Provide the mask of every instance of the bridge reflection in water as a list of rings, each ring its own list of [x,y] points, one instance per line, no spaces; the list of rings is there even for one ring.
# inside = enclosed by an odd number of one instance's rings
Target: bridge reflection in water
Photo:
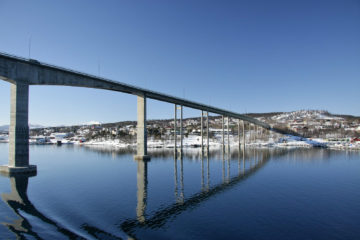
[[[197,193],[185,198],[184,189],[184,176],[183,157],[195,157],[191,152],[189,156],[185,151],[179,159],[174,158],[174,191],[175,201],[166,207],[157,210],[148,215],[146,213],[148,185],[148,164],[152,163],[145,160],[137,160],[137,192],[136,219],[129,219],[116,225],[129,236],[135,238],[136,229],[143,228],[158,228],[163,226],[166,222],[190,208],[195,207],[214,196],[220,194],[236,185],[256,172],[263,167],[274,154],[278,156],[289,152],[286,151],[280,151],[273,152],[268,150],[256,151],[249,150],[245,151],[226,153],[219,157],[218,152],[209,152],[205,157],[200,157],[201,165],[201,172],[199,173],[201,181],[201,189]],[[11,193],[2,193],[1,198],[12,210],[19,219],[11,222],[1,222],[4,225],[20,239],[26,238],[23,236],[31,236],[37,239],[42,239],[34,229],[34,221],[38,221],[56,230],[57,234],[62,237],[79,239],[85,237],[89,234],[96,238],[101,238],[106,237],[112,239],[121,239],[121,238],[89,224],[83,224],[82,227],[86,232],[83,236],[79,236],[79,231],[67,229],[48,216],[46,216],[32,204],[27,195],[28,179],[35,176],[37,174],[17,174],[13,175],[5,174],[1,175],[10,178],[11,189]],[[210,171],[210,158],[222,159],[222,182],[215,184],[211,184]],[[238,168],[236,174],[230,175],[230,161],[238,161]],[[168,153],[153,152],[153,156],[164,157],[169,156]],[[98,236],[100,232],[102,237]]]
[[[212,185],[210,183],[210,162],[209,158],[212,154],[210,153],[201,158],[201,190],[197,193],[185,198],[184,193],[184,178],[183,159],[180,155],[180,159],[174,158],[174,177],[175,181],[174,188],[175,202],[167,207],[152,212],[149,216],[145,213],[146,205],[146,197],[147,189],[147,180],[143,178],[148,176],[146,171],[139,175],[139,169],[143,170],[147,170],[147,162],[138,162],[138,192],[137,219],[124,221],[120,226],[122,230],[132,237],[135,238],[136,229],[143,228],[149,228],[153,229],[162,227],[167,221],[187,210],[187,209],[195,207],[214,196],[219,194],[233,187],[242,181],[246,179],[263,167],[268,161],[272,155],[269,151],[265,150],[260,153],[256,150],[247,152],[243,151],[222,154],[222,182],[218,184]],[[234,154],[238,155],[238,172],[233,176],[230,175],[230,161],[234,159]],[[248,162],[248,167],[246,167],[245,160]],[[284,154],[284,152],[280,152],[279,154]],[[180,176],[177,175],[180,171]]]
[[[33,237],[37,239],[42,239],[38,234],[38,233],[34,231],[31,223],[34,219],[50,226],[54,227],[61,236],[69,238],[74,238],[78,236],[78,235],[71,231],[67,229],[62,227],[57,223],[48,217],[43,214],[32,204],[27,195],[28,179],[32,177],[36,176],[36,173],[16,174],[1,173],[1,176],[10,177],[11,191],[10,193],[2,193],[1,196],[2,200],[10,207],[18,218],[18,219],[8,223],[4,222],[0,223],[5,226],[12,232],[16,235],[17,239],[26,239],[25,235]]]

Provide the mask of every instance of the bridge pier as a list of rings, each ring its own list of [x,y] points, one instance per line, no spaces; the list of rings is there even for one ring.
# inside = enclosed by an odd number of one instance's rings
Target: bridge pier
[[[175,103],[174,116],[174,155],[176,159],[177,157],[177,106]]]
[[[206,122],[207,128],[207,156],[209,153],[209,113],[207,110],[206,116],[207,115],[206,121],[207,123]]]
[[[174,121],[174,156],[176,157],[178,156],[177,141],[177,112],[178,108],[180,111],[180,127],[179,131],[180,135],[180,150],[179,148],[180,157],[182,156],[183,150],[183,106],[181,105],[179,106],[175,104]]]
[[[252,142],[252,132],[251,123],[249,123],[248,126],[249,134],[248,143],[251,144]]]
[[[183,147],[183,107],[181,104],[180,109],[181,112],[180,113],[180,156],[182,159]]]
[[[202,157],[204,152],[203,143],[203,136],[204,138],[203,134],[204,136],[203,131],[203,126],[204,128],[203,123],[203,117],[204,113],[202,109],[201,114],[201,127],[200,125],[201,131],[201,151]]]
[[[224,117],[222,114],[222,150],[223,154],[225,150],[225,144],[224,129]]]
[[[256,130],[256,126],[257,125],[253,124],[253,132],[254,130],[253,139],[254,144],[256,141],[256,137],[257,135]]]
[[[133,157],[137,160],[150,160],[150,156],[148,155],[147,154],[147,139],[146,118],[146,96],[142,95],[137,97],[137,153],[138,154]]]
[[[11,97],[9,139],[9,164],[6,166],[0,166],[0,172],[14,173],[21,172],[36,172],[37,169],[35,165],[29,165],[29,138],[28,115],[29,87],[29,85],[19,82],[15,84],[11,84]]]
[[[241,136],[240,123],[240,119],[238,119],[238,146],[239,152],[240,154],[241,144]]]
[[[246,139],[245,132],[245,124],[243,120],[242,119],[242,124],[243,138],[243,150],[245,150]]]
[[[230,153],[230,146],[229,131],[229,127],[230,119],[231,118],[227,117],[227,150],[229,155]]]

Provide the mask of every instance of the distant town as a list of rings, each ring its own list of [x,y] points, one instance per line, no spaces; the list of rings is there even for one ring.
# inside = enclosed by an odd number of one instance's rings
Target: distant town
[[[269,113],[247,114],[250,116],[267,123],[274,127],[290,130],[295,134],[291,135],[283,135],[276,133],[257,127],[245,123],[245,141],[247,146],[252,147],[326,147],[340,149],[353,149],[360,150],[360,117],[345,115],[334,115],[326,111],[314,110],[302,110],[293,112]],[[132,148],[136,146],[136,121],[123,121],[125,122],[108,123],[90,122],[86,124],[75,126],[47,127],[35,126],[30,126],[30,144],[56,144],[105,145],[120,148]],[[174,119],[166,120],[149,120],[147,125],[148,143],[149,148],[174,148]],[[184,147],[201,147],[201,129],[200,118],[188,118],[183,120]],[[221,116],[209,116],[209,147],[220,147],[222,143],[222,120]],[[229,119],[229,145],[239,145],[238,119]],[[8,142],[8,126],[0,126],[0,142]],[[227,123],[225,118],[225,144],[228,144],[227,127]],[[180,140],[179,129],[180,125],[178,121],[177,136]],[[240,142],[243,142],[241,126],[240,131]],[[207,131],[204,130],[205,137]],[[206,128],[206,122],[203,127]]]

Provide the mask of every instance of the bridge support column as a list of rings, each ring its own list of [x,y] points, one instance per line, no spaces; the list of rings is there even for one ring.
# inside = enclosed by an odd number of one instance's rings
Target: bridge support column
[[[146,96],[138,96],[137,99],[137,153],[138,154],[133,157],[137,160],[150,160],[150,156],[148,155],[147,154],[147,139],[146,118]]]
[[[203,134],[204,136],[203,131],[203,126],[204,128],[203,123],[203,117],[204,113],[202,109],[201,114],[201,127],[200,125],[201,129],[201,153],[203,157],[203,149],[204,151],[203,144]]]
[[[248,142],[250,145],[252,141],[252,132],[250,131],[252,131],[251,127],[251,123],[249,123],[249,128],[248,126],[249,131],[249,135]]]
[[[177,157],[177,106],[175,103],[174,116],[174,153],[176,159]]]
[[[9,173],[24,172],[36,172],[36,165],[29,165],[29,138],[28,115],[28,107],[29,85],[22,83],[17,83],[15,84],[11,84],[11,97],[9,139],[9,166],[0,166],[0,171]]]
[[[254,139],[253,140],[254,144],[256,141],[256,134],[257,136],[256,130],[256,126],[254,123],[253,128],[254,133],[253,136]]]
[[[259,138],[259,128],[256,124],[256,135],[255,140],[256,142]]]
[[[245,140],[246,142],[245,133],[245,124],[243,120],[242,119],[242,123],[243,137],[243,150],[245,150],[245,143],[246,145]]]
[[[241,144],[241,136],[240,123],[240,119],[238,119],[238,147],[240,152]]]
[[[227,150],[230,155],[230,146],[229,131],[229,127],[230,119],[231,118],[227,117]]]
[[[224,116],[222,116],[222,150],[223,154],[225,150],[225,143],[224,128]]]
[[[206,123],[207,127],[207,157],[209,153],[209,113],[207,110],[207,114],[206,112],[207,116],[207,119],[206,117],[207,125]]]
[[[181,110],[180,115],[180,154],[182,158],[183,144],[183,107],[181,104],[180,108],[180,112]]]

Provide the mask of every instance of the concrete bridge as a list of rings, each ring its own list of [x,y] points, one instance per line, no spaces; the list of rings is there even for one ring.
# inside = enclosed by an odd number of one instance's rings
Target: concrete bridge
[[[7,172],[27,172],[36,171],[36,166],[29,164],[29,137],[28,116],[29,86],[34,85],[51,85],[81,87],[101,89],[114,91],[137,95],[137,153],[134,159],[151,159],[147,152],[146,111],[146,102],[147,98],[175,104],[175,120],[177,119],[176,113],[179,107],[181,112],[180,117],[180,133],[181,137],[180,146],[180,151],[182,148],[182,113],[183,107],[187,107],[195,109],[201,110],[201,122],[202,150],[204,146],[203,119],[204,115],[207,119],[207,149],[209,145],[208,122],[208,113],[220,114],[223,118],[223,145],[224,143],[224,118],[233,118],[238,119],[239,133],[241,128],[241,123],[244,133],[244,121],[263,128],[280,133],[287,134],[283,130],[274,128],[267,124],[256,119],[231,111],[176,97],[118,82],[87,74],[55,66],[50,65],[31,59],[26,59],[10,55],[4,53],[0,53],[0,78],[11,84],[11,104],[10,117],[9,140],[9,162],[8,166],[0,166],[0,171]],[[239,144],[240,142],[240,133],[239,135]],[[177,128],[175,121],[175,129]],[[175,148],[177,144],[175,140]]]

